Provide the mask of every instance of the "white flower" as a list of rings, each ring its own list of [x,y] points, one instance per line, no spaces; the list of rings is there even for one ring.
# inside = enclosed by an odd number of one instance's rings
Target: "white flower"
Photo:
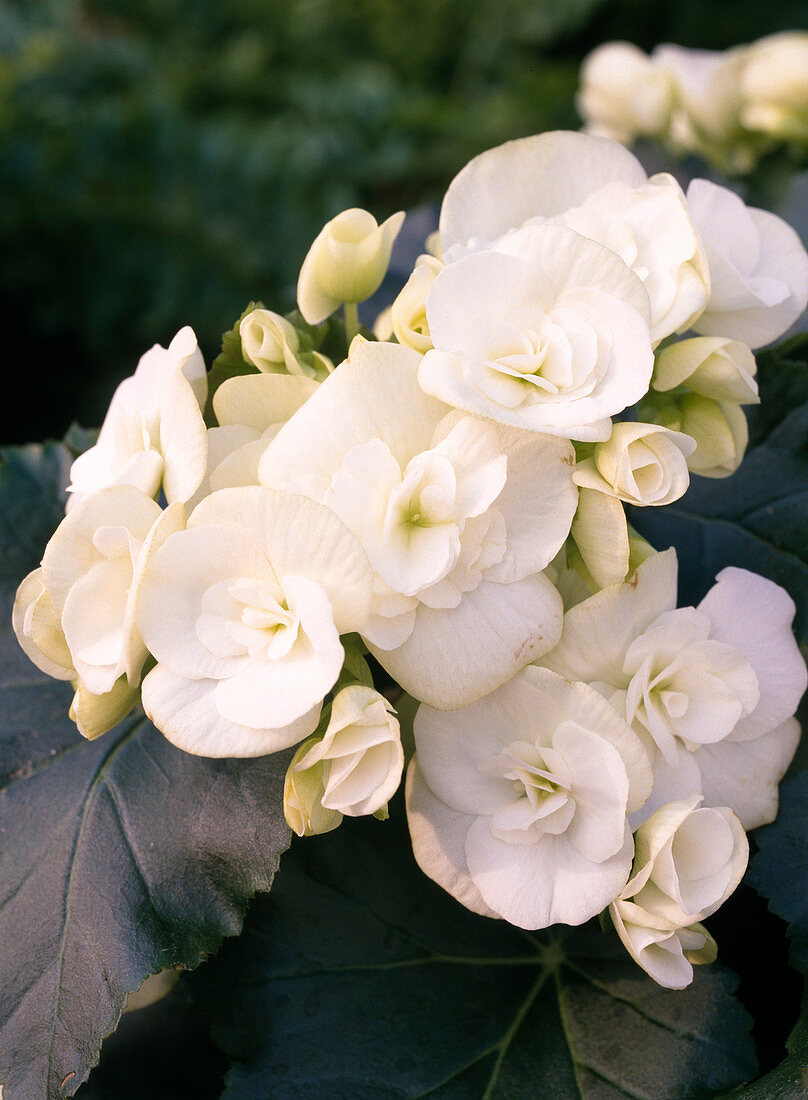
[[[323,698],[337,680],[345,654],[338,635],[361,629],[368,615],[372,576],[364,554],[355,538],[328,509],[302,497],[251,486],[221,490],[202,501],[192,513],[187,529],[172,536],[154,557],[143,585],[137,620],[144,640],[158,663],[142,683],[143,706],[150,718],[175,745],[200,756],[256,756],[292,745],[316,728]]]
[[[773,820],[777,807],[777,786],[796,748],[800,728],[793,716],[808,679],[805,665],[791,631],[795,606],[783,589],[767,579],[739,568],[726,568],[698,608],[676,608],[676,558],[673,549],[650,558],[639,567],[629,583],[605,588],[566,613],[561,643],[539,662],[566,677],[594,684],[626,718],[641,737],[653,762],[655,785],[643,818],[665,803],[697,793],[703,795],[706,806],[729,806],[748,830]]]
[[[26,576],[19,586],[15,598],[12,615],[12,625],[20,646],[32,662],[41,670],[52,677],[64,680],[73,680],[76,676],[71,654],[64,637],[60,617],[55,610],[50,596],[44,586],[42,568],[40,567]]]
[[[690,183],[687,193],[688,206],[706,247],[712,290],[707,308],[692,326],[698,333],[739,339],[755,349],[767,344],[783,334],[805,309],[808,302],[808,256],[797,234],[781,219],[770,212],[746,206],[741,198],[727,188],[699,178]]]
[[[580,924],[595,915],[619,895],[629,876],[634,848],[625,815],[643,804],[651,785],[650,765],[638,739],[600,695],[583,684],[571,683],[543,669],[527,668],[494,693],[459,711],[443,712],[420,706],[415,722],[416,755],[410,767],[407,786],[408,817],[416,860],[425,872],[469,908],[485,914],[499,916],[523,928],[541,928],[555,923]]]
[[[610,417],[640,399],[648,389],[653,365],[648,298],[639,279],[615,254],[590,239],[563,227],[535,225],[501,245],[509,251],[479,251],[450,264],[436,276],[427,301],[427,319],[434,350],[426,352],[418,373],[423,390],[453,405],[515,427],[583,440],[606,439],[611,429]]]
[[[636,46],[625,42],[609,42],[599,46],[585,58],[581,71],[581,86],[577,99],[578,109],[585,121],[587,132],[628,144],[639,136],[658,136],[666,129],[672,102],[672,81],[669,72]]]
[[[709,292],[709,276],[703,249],[681,190],[671,175],[656,175],[649,180],[639,162],[618,143],[582,133],[552,132],[507,143],[473,159],[453,180],[444,199],[440,221],[442,256],[448,265],[471,252],[490,249],[509,252],[517,246],[520,232],[546,220],[572,229],[614,251],[643,282],[651,303],[651,331],[654,342],[688,327],[705,306]]]
[[[310,739],[299,749],[289,768],[284,803],[287,821],[299,835],[328,831],[317,826],[324,820],[330,830],[346,816],[359,816],[375,813],[385,807],[400,783],[404,761],[398,722],[392,708],[385,698],[372,688],[360,685],[351,685],[340,691],[333,701],[330,720],[323,737]]]
[[[668,44],[655,48],[652,58],[659,67],[670,74],[674,91],[674,102],[669,135],[672,144],[685,152],[699,152],[709,158],[721,160],[732,156],[740,140],[740,77],[746,58],[746,48],[722,51],[696,50]]]
[[[254,309],[242,318],[239,327],[244,358],[264,373],[286,373],[297,376],[324,377],[334,368],[329,359],[317,352],[308,353],[307,360],[300,356],[300,340],[296,329],[287,319],[276,313],[263,309]]]
[[[745,127],[781,139],[805,142],[808,138],[808,36],[805,32],[786,32],[765,37],[749,46],[748,58],[741,77],[742,108],[740,118]]]
[[[153,498],[162,486],[168,503],[188,501],[201,483],[206,467],[206,434],[202,413],[208,392],[205,366],[193,331],[187,327],[178,332],[167,350],[157,344],[141,357],[135,374],[121,383],[114,394],[96,445],[75,460],[71,469],[68,510],[83,496],[112,485],[133,485]]]
[[[298,282],[297,295],[300,312],[309,324],[317,324],[323,321],[343,303],[358,303],[370,297],[380,285],[388,268],[392,246],[405,218],[403,211],[393,215],[380,226],[371,214],[359,208],[353,208],[343,212],[327,223],[312,245],[303,263]]]
[[[652,385],[656,391],[666,392],[682,385],[689,390],[716,401],[743,404],[759,404],[758,389],[755,379],[756,363],[750,348],[740,341],[719,337],[697,337],[681,340],[668,346],[657,354]]]
[[[579,463],[573,475],[574,481],[580,486],[596,490],[637,506],[664,505],[680,498],[688,489],[689,479],[686,459],[695,449],[696,443],[686,434],[652,424],[621,422],[615,424],[609,441],[595,444],[593,457]]]
[[[610,909],[617,932],[632,957],[662,985],[680,989],[692,980],[692,962],[709,961],[715,956],[708,936],[706,959],[701,955],[694,936],[707,933],[697,924],[716,911],[740,883],[748,861],[748,843],[738,817],[726,807],[698,808],[701,798],[695,796],[665,805],[648,818],[635,835],[635,853],[632,876]],[[695,947],[695,957],[688,955]]]
[[[442,262],[433,256],[425,254],[418,257],[414,270],[392,305],[390,317],[393,332],[399,343],[422,353],[433,348],[426,315],[426,299],[437,274],[444,268]]]
[[[423,393],[416,380],[420,358],[411,348],[359,341],[353,343],[350,358],[329,377],[269,445],[258,470],[263,484],[294,489],[328,504],[361,541],[375,572],[373,612],[361,632],[383,667],[411,694],[441,708],[462,705],[497,686],[557,639],[562,601],[542,571],[565,541],[578,495],[571,478],[572,446],[565,440],[516,431],[461,414]]]

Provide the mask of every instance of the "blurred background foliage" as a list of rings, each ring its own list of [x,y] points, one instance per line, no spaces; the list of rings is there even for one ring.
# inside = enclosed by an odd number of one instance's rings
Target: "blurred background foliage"
[[[31,396],[4,421],[4,443],[62,434],[72,418],[98,425],[117,381],[133,370],[140,354],[157,340],[165,345],[184,323],[194,326],[208,361],[217,353],[220,335],[253,297],[282,312],[292,305],[298,266],[323,222],[345,207],[362,205],[381,217],[439,199],[448,181],[471,156],[504,140],[550,128],[579,126],[573,102],[580,61],[598,42],[622,37],[649,49],[661,41],[719,49],[785,28],[808,28],[805,0],[764,5],[752,0],[449,0],[0,0],[0,299],[11,364],[25,363]]]

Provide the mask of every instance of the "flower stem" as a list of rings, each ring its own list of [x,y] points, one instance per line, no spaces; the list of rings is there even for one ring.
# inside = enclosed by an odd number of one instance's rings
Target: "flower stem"
[[[352,340],[359,333],[359,327],[358,308],[357,303],[344,302],[344,307],[345,328],[346,336],[346,342],[349,348]]]

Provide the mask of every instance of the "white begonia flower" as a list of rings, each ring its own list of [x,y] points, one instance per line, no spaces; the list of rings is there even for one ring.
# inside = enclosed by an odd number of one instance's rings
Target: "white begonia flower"
[[[373,576],[359,543],[331,511],[301,496],[250,486],[220,490],[203,500],[192,513],[186,530],[171,536],[154,557],[144,582],[138,613],[139,630],[158,664],[142,682],[143,707],[153,722],[178,748],[203,756],[258,756],[284,748],[308,736],[317,725],[323,698],[337,680],[345,655],[338,636],[361,629],[368,615]]]
[[[447,403],[518,428],[583,440],[606,439],[611,429],[610,417],[637,401],[648,389],[653,363],[647,296],[639,279],[613,252],[573,231],[558,226],[534,226],[519,236],[519,256],[490,251],[476,252],[449,265],[435,278],[427,303],[427,319],[434,349],[424,356],[417,375],[422,388]]]
[[[660,136],[667,126],[672,104],[672,80],[668,71],[636,46],[626,42],[609,42],[599,46],[584,59],[581,71],[581,86],[577,98],[577,107],[585,122],[586,132],[630,145],[639,136]]]
[[[777,811],[777,786],[795,751],[800,729],[793,716],[808,681],[808,674],[791,630],[795,607],[787,593],[775,583],[743,569],[725,568],[698,607],[676,608],[677,563],[673,549],[645,560],[628,583],[605,588],[566,613],[561,642],[538,662],[566,677],[592,684],[625,716],[648,750],[654,769],[654,790],[642,813],[643,819],[664,803],[701,793],[707,806],[727,806],[735,812],[746,830],[772,821]]]
[[[408,280],[391,306],[391,315],[392,331],[400,344],[410,347],[422,354],[433,347],[426,315],[426,299],[437,275],[444,267],[443,263],[433,256],[425,254],[418,257],[415,267]]]
[[[384,808],[399,786],[405,762],[398,722],[392,707],[385,698],[372,688],[361,685],[351,685],[341,690],[333,701],[330,719],[323,737],[310,739],[298,751],[290,766],[285,790],[284,807],[288,823],[300,835],[326,831],[340,822],[343,816],[361,816],[375,813]],[[325,821],[326,829],[319,827]]]
[[[742,199],[729,189],[706,180],[692,180],[687,191],[687,200],[694,221],[703,239],[708,259],[712,289],[707,307],[693,325],[695,331],[707,335],[723,336],[743,341],[752,348],[758,348],[780,337],[802,313],[808,302],[808,255],[795,231],[775,214],[745,205]]]
[[[407,810],[415,858],[424,871],[468,907],[532,930],[558,923],[577,925],[591,918],[618,896],[629,876],[634,847],[625,814],[641,807],[651,788],[651,769],[639,739],[598,693],[581,683],[571,683],[545,670],[531,666],[490,695],[461,710],[446,712],[420,706],[415,721],[416,754],[407,779]]]
[[[578,463],[572,478],[580,487],[590,488],[636,506],[665,505],[680,498],[688,489],[689,477],[686,459],[696,449],[696,443],[689,435],[652,424],[622,422],[614,424],[610,439],[595,445],[593,457]]]
[[[710,962],[715,956],[714,943],[699,923],[717,910],[736,888],[746,868],[750,848],[738,817],[726,807],[698,808],[701,798],[695,797],[664,805],[646,820],[635,835],[635,853],[632,877],[610,908],[613,922],[624,945],[637,963],[659,983],[670,988],[682,988],[692,980],[692,962]],[[702,945],[696,938],[700,934],[707,937]]]
[[[719,337],[696,337],[678,341],[657,353],[652,382],[653,389],[664,393],[680,386],[716,401],[743,404],[759,404],[758,388],[754,377],[757,369],[755,358],[750,348],[740,341]]]
[[[375,657],[410,694],[441,708],[462,705],[495,688],[558,638],[562,600],[542,572],[561,547],[569,531],[578,493],[572,481],[573,448],[566,440],[514,430],[466,416],[425,394],[417,384],[419,355],[407,347],[356,340],[348,361],[327,379],[270,444],[258,468],[262,483],[301,492],[328,504],[363,544],[375,573],[372,613],[361,632]]]
[[[168,503],[189,501],[204,478],[207,458],[206,432],[202,414],[207,395],[207,381],[204,363],[192,328],[186,327],[178,332],[167,349],[157,344],[142,356],[134,375],[124,380],[115,391],[96,444],[75,460],[72,466],[68,511],[88,494],[112,485],[132,485],[154,498],[162,486]]]
[[[700,152],[709,159],[729,160],[730,166],[743,167],[743,162],[736,165],[732,158],[744,155],[740,121],[740,76],[746,61],[746,47],[722,51],[699,50],[668,44],[656,47],[652,56],[657,65],[668,72],[673,83],[674,99],[669,136],[671,143],[683,152]]]
[[[244,358],[263,372],[273,374],[281,373],[321,379],[333,370],[333,363],[325,356],[317,352],[309,352],[305,358],[300,355],[300,338],[294,326],[283,316],[265,309],[254,309],[242,318],[239,327]]]
[[[358,208],[352,208],[341,213],[327,223],[312,245],[301,268],[297,290],[298,307],[308,324],[320,324],[343,303],[358,303],[368,298],[379,288],[388,268],[392,247],[405,218],[404,212],[395,213],[380,226],[369,212]]]
[[[666,988],[683,989],[693,981],[693,964],[711,964],[717,958],[717,945],[707,930],[697,921],[688,926],[681,926],[646,910],[630,901],[619,899],[610,905],[610,912],[615,929],[632,958],[660,985]]]
[[[185,509],[178,503],[163,511],[150,497],[131,486],[113,486],[81,500],[62,521],[45,549],[40,577],[44,594],[52,612],[51,629],[60,629],[76,676],[90,693],[101,696],[111,691],[120,677],[125,676],[130,687],[136,687],[148,652],[136,627],[137,607],[144,576],[153,555],[169,535],[185,524]],[[32,639],[37,637],[32,620]]]
[[[450,265],[468,253],[488,250],[520,254],[523,235],[545,221],[569,228],[615,252],[642,281],[650,300],[652,340],[656,343],[673,332],[685,330],[705,307],[709,294],[709,274],[703,248],[681,189],[672,176],[661,174],[649,179],[639,162],[623,147],[606,139],[582,133],[552,132],[506,143],[473,159],[450,184],[441,209],[440,228],[443,259]],[[589,275],[589,286],[598,280],[600,263]]]
[[[751,45],[741,79],[742,104],[740,118],[744,126],[772,137],[804,143],[808,138],[808,33],[793,31],[768,36]]]

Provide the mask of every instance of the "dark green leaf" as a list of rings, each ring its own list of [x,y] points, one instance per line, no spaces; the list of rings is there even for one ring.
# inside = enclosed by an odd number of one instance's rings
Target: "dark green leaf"
[[[759,375],[762,404],[750,413],[750,447],[740,469],[728,479],[693,478],[689,490],[679,502],[664,508],[631,509],[630,521],[656,548],[676,547],[680,564],[681,602],[696,603],[711,586],[718,571],[729,564],[761,573],[786,588],[797,604],[796,632],[801,641],[808,639],[808,339],[799,338],[780,349],[759,356]]]
[[[803,975],[808,975],[808,840],[808,772],[801,772],[781,787],[778,816],[773,823],[757,831],[755,836],[759,849],[752,860],[747,879],[764,897],[769,899],[770,908],[789,923],[788,933],[791,945],[790,957],[793,964]]]
[[[326,1095],[331,1100],[396,1100],[428,1096],[447,1100],[632,1097],[664,1100],[739,1084],[755,1073],[746,1013],[731,995],[737,979],[719,966],[700,968],[691,987],[677,993],[657,987],[626,955],[614,934],[603,934],[594,921],[580,930],[560,929],[540,937],[470,913],[428,880],[414,864],[398,805],[385,825],[367,820],[345,822],[334,834],[294,843],[273,894],[252,907],[244,935],[189,980],[189,989],[214,1020],[215,1036],[235,1063],[228,1076],[227,1100],[287,1100]]]
[[[0,472],[0,690],[4,718],[0,739],[0,1074],[8,1100],[71,1096],[96,1062],[101,1041],[116,1026],[127,992],[137,988],[147,975],[169,966],[192,967],[218,947],[222,936],[239,932],[248,898],[257,890],[268,890],[289,835],[280,810],[285,760],[275,756],[245,761],[215,761],[189,756],[172,747],[143,717],[134,715],[96,742],[84,742],[67,716],[71,688],[41,675],[20,651],[9,625],[15,584],[36,564],[63,511],[62,491],[71,456],[61,444],[7,451]]]
[[[788,1055],[777,1067],[758,1080],[738,1091],[734,1090],[720,1095],[727,1100],[737,1097],[747,1100],[804,1100],[808,1093],[808,997],[803,1003],[800,1017],[788,1040]]]

